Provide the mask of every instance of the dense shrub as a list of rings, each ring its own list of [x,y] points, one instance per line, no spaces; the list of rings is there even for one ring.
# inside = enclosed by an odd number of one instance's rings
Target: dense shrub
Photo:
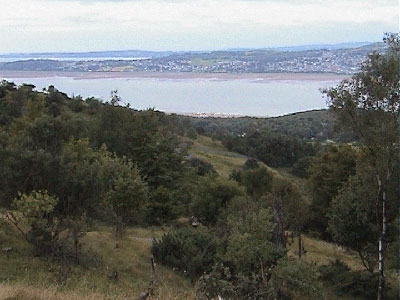
[[[217,242],[215,236],[207,229],[203,227],[198,228],[182,227],[165,234],[159,239],[154,239],[152,247],[152,253],[157,261],[165,265],[175,268],[186,275],[193,280],[197,278],[206,272],[210,271],[215,261],[215,255],[217,247]]]
[[[196,174],[200,176],[211,175],[217,175],[217,173],[212,164],[195,157],[191,157],[188,161],[189,165],[195,169]]]
[[[220,215],[223,210],[231,201],[236,196],[244,195],[244,192],[235,181],[226,179],[219,177],[207,176],[200,181],[194,198],[191,207],[193,215],[199,218],[202,223],[208,225],[213,225],[217,222]]]
[[[55,215],[54,209],[60,199],[50,194],[45,190],[38,191],[33,191],[28,194],[19,194],[19,197],[15,198],[12,204],[13,210],[8,210],[5,216],[8,221],[15,226],[17,230],[24,238],[29,243],[33,246],[34,254],[38,256],[51,256],[55,258],[72,259],[76,262],[80,260],[81,249],[80,239],[85,233],[87,229],[85,218],[74,219],[65,217],[63,218]]]
[[[301,178],[307,178],[308,176],[308,168],[310,167],[312,159],[312,157],[308,156],[301,158],[293,165],[291,172],[292,174]]]
[[[197,299],[202,300],[217,299],[218,296],[229,299],[234,299],[237,295],[234,285],[232,282],[234,279],[228,267],[225,266],[217,262],[213,267],[211,272],[207,274],[202,275],[196,283],[195,287]]]
[[[318,278],[318,273],[315,265],[310,265],[302,261],[291,262],[285,259],[281,259],[275,267],[269,269],[273,271],[271,276],[262,276],[258,274],[254,274],[247,276],[240,274],[236,274],[228,267],[222,264],[215,264],[211,272],[200,277],[195,286],[197,299],[201,300],[205,299],[210,300],[219,298],[236,300],[247,299],[268,300],[277,299],[281,300],[286,299],[324,299],[324,293],[322,285]]]
[[[376,297],[377,286],[378,286],[377,274],[364,271],[351,271],[347,265],[340,261],[337,260],[328,265],[322,266],[319,269],[320,275],[320,279],[326,282],[329,286],[333,286],[335,293],[340,296],[347,295],[351,295],[355,297],[360,297],[363,299],[372,299]]]
[[[250,159],[247,159],[243,166],[243,169],[246,170],[256,169],[260,167],[258,162],[257,160],[253,158],[248,158]]]
[[[259,159],[263,162],[272,167],[290,167],[301,158],[307,156],[311,156],[315,154],[316,150],[313,144],[307,142],[296,138],[283,135],[272,134],[267,131],[256,131],[244,135],[236,136],[225,136],[222,141],[225,147],[226,147],[231,151]]]

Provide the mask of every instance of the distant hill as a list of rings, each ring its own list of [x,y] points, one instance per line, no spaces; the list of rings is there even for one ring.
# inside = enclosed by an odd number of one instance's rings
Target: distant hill
[[[305,45],[281,47],[255,48],[231,48],[224,50],[196,51],[158,51],[136,50],[97,51],[83,52],[51,52],[29,53],[14,53],[0,54],[0,59],[5,60],[9,59],[15,60],[38,59],[53,59],[55,60],[60,59],[64,60],[71,59],[78,59],[113,58],[155,58],[166,57],[172,55],[188,53],[196,54],[218,52],[224,51],[231,52],[241,52],[259,50],[290,51],[300,51],[319,50],[323,49],[328,50],[346,49],[364,47],[364,46],[375,47],[384,43],[359,42],[355,42],[353,43],[323,44]]]
[[[331,140],[346,142],[354,140],[354,138],[349,132],[348,134],[335,132],[335,118],[329,110],[323,109],[321,110],[314,110],[294,113],[278,117],[264,118],[249,117],[231,118],[201,118],[182,116],[179,118],[189,119],[191,123],[197,130],[201,134],[217,137],[217,138],[226,134],[236,136],[242,135],[255,130],[266,131],[280,135],[290,136],[308,140],[316,140],[320,141]]]
[[[83,52],[55,52],[33,53],[19,53],[1,54],[0,59],[7,60],[7,59],[14,60],[38,59],[71,60],[81,59],[83,60],[88,59],[119,58],[123,59],[142,58],[156,58],[168,56],[175,52],[169,51],[163,51],[159,52],[155,51],[131,50],[122,50],[120,51],[105,51]]]
[[[377,43],[365,42],[354,42],[353,43],[349,43],[327,44],[322,44],[304,45],[296,46],[280,47],[268,48],[266,49],[270,49],[282,51],[299,51],[320,50],[333,50],[344,49],[357,48],[365,46],[369,46]],[[381,44],[383,43],[378,43]]]
[[[321,50],[323,49],[328,50],[332,50],[343,49],[356,48],[360,47],[373,45],[378,44],[382,44],[384,43],[368,42],[352,42],[348,43],[325,44],[298,45],[296,46],[265,47],[261,48],[249,48],[243,47],[233,48],[229,48],[223,51],[239,51],[262,50],[266,50],[287,51],[298,51]]]
[[[181,52],[159,52],[135,50],[74,53],[21,53],[0,55],[0,67],[4,70],[47,71],[78,71],[82,72],[95,71],[102,72],[106,71],[149,72],[185,72],[208,73],[319,73],[354,74],[359,70],[360,65],[371,51],[377,51],[382,52],[386,50],[383,43],[376,43],[360,42],[329,45],[316,45],[263,49],[235,49],[204,52],[199,51]]]

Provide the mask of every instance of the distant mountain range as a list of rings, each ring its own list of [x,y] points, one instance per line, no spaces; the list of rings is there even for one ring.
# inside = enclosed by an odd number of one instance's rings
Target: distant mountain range
[[[361,63],[371,51],[385,52],[385,43],[360,43],[346,43],[330,45],[314,45],[290,47],[255,49],[234,49],[204,52],[200,51],[180,52],[167,51],[161,52],[136,50],[71,53],[21,53],[0,55],[0,70],[27,71],[110,72],[185,72],[210,73],[321,73],[352,74],[358,71]]]
[[[191,53],[209,53],[222,50],[209,51],[157,51],[135,50],[122,50],[118,51],[102,51],[80,52],[54,52],[32,53],[14,53],[0,54],[0,61],[11,61],[33,59],[43,59],[66,60],[90,60],[113,59],[154,58],[160,58],[178,54]],[[293,52],[300,51],[305,51],[325,49],[327,50],[348,49],[375,45],[383,43],[359,42],[355,42],[353,43],[325,44],[306,45],[268,48],[232,48],[223,50],[228,52],[247,51],[262,50],[283,51],[281,52],[289,51]]]
[[[167,51],[159,52],[153,51],[131,50],[123,50],[119,51],[104,51],[82,52],[56,52],[34,53],[20,53],[0,54],[0,58],[4,60],[8,58],[15,60],[36,59],[58,59],[65,60],[72,59],[70,60],[83,59],[91,59],[114,58],[158,58],[168,56],[177,52]]]
[[[326,44],[320,44],[304,45],[292,46],[276,47],[254,48],[231,48],[224,50],[227,51],[243,51],[260,50],[264,50],[287,51],[299,51],[320,50],[322,49],[329,50],[346,49],[362,47],[368,45],[377,44],[373,42],[353,42],[352,43],[348,43]]]

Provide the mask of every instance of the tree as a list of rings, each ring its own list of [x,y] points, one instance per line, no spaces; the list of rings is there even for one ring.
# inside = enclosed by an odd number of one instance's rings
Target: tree
[[[22,194],[20,193],[18,197],[14,199],[12,204],[13,210],[9,210],[6,215],[7,219],[14,225],[23,236],[25,240],[33,245],[37,254],[53,254],[58,250],[59,244],[59,233],[60,235],[59,223],[56,218],[52,213],[58,201],[56,197],[49,195],[47,191],[42,191],[33,191],[29,194]]]
[[[294,261],[294,262],[287,259],[280,259],[273,271],[271,282],[274,291],[274,295],[273,299],[326,299],[324,293],[324,289],[318,277],[319,273],[315,264],[308,264],[302,260]]]
[[[195,197],[191,206],[193,214],[201,220],[205,224],[212,225],[216,223],[221,213],[235,196],[239,196],[245,194],[236,182],[218,177],[217,178],[208,176],[200,180],[199,187]]]
[[[376,186],[372,185],[360,176],[353,176],[340,191],[338,195],[333,199],[328,214],[329,231],[332,235],[333,240],[340,245],[357,252],[364,267],[370,272],[374,272],[377,257],[376,252],[376,244],[379,234],[379,229],[376,225],[375,203],[376,190]]]
[[[114,163],[118,164],[118,172],[112,180],[109,190],[105,194],[104,199],[104,203],[110,207],[111,209],[114,220],[113,224],[114,226],[114,233],[116,237],[121,238],[124,233],[126,224],[135,220],[137,224],[141,214],[143,214],[147,205],[148,195],[147,186],[141,179],[138,169],[132,165],[131,161],[125,161],[122,159],[115,158]]]
[[[282,224],[281,231],[276,234],[280,236],[281,244],[285,245],[286,239],[285,230],[290,230],[298,239],[298,253],[299,259],[301,258],[303,249],[302,242],[302,234],[308,215],[308,206],[298,189],[293,183],[285,179],[275,178],[270,197],[267,197],[269,203],[273,209],[277,224]]]
[[[323,239],[331,239],[329,232],[327,230],[328,220],[326,215],[330,206],[331,201],[337,194],[340,189],[347,181],[350,176],[355,174],[356,166],[357,153],[351,146],[331,146],[325,151],[320,153],[312,159],[311,165],[308,171],[309,175],[308,183],[312,192],[312,201],[310,207],[310,212],[309,229],[318,231]]]
[[[188,227],[188,226],[186,227],[176,228],[163,235],[161,238],[153,240],[152,248],[151,250],[156,260],[165,265],[176,268],[176,270],[189,277],[192,281],[196,279],[206,272],[210,271],[215,261],[216,252],[217,252],[218,241],[212,231],[205,227],[201,226],[197,228]]]
[[[349,128],[359,137],[363,149],[369,162],[373,166],[378,191],[375,202],[376,208],[376,213],[379,217],[377,221],[380,229],[378,247],[379,282],[378,287],[378,300],[384,300],[385,281],[384,266],[386,243],[386,238],[388,221],[387,216],[388,192],[389,183],[392,179],[397,161],[397,153],[399,144],[398,133],[398,123],[400,111],[399,94],[399,56],[400,40],[398,34],[386,34],[384,41],[388,47],[385,53],[372,52],[361,67],[361,71],[348,80],[342,81],[338,86],[324,91],[327,95],[330,108],[336,115],[340,124]]]
[[[246,276],[251,276],[256,273],[263,281],[267,282],[266,276],[270,276],[270,271],[277,261],[284,253],[283,249],[278,248],[274,243],[273,233],[274,225],[272,221],[273,217],[270,209],[260,208],[262,209],[250,211],[245,214],[239,213],[239,215],[232,215],[228,217],[228,223],[232,232],[227,245],[226,259],[233,264],[235,271],[240,274]]]
[[[121,97],[118,94],[118,90],[113,90],[112,92],[111,90],[111,95],[109,103],[113,106],[118,106],[121,101]]]
[[[273,175],[268,169],[264,167],[259,168],[255,169],[244,170],[240,172],[239,183],[245,186],[248,194],[256,198],[259,198],[264,195],[268,193],[271,189],[273,185]]]

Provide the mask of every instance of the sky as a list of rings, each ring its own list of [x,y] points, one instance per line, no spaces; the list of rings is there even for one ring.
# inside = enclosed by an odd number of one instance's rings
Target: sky
[[[0,53],[31,52],[69,52],[140,49],[161,51],[166,50],[208,50],[232,48],[252,48],[368,41],[381,41],[384,32],[399,32],[399,0],[199,0],[0,0]]]

